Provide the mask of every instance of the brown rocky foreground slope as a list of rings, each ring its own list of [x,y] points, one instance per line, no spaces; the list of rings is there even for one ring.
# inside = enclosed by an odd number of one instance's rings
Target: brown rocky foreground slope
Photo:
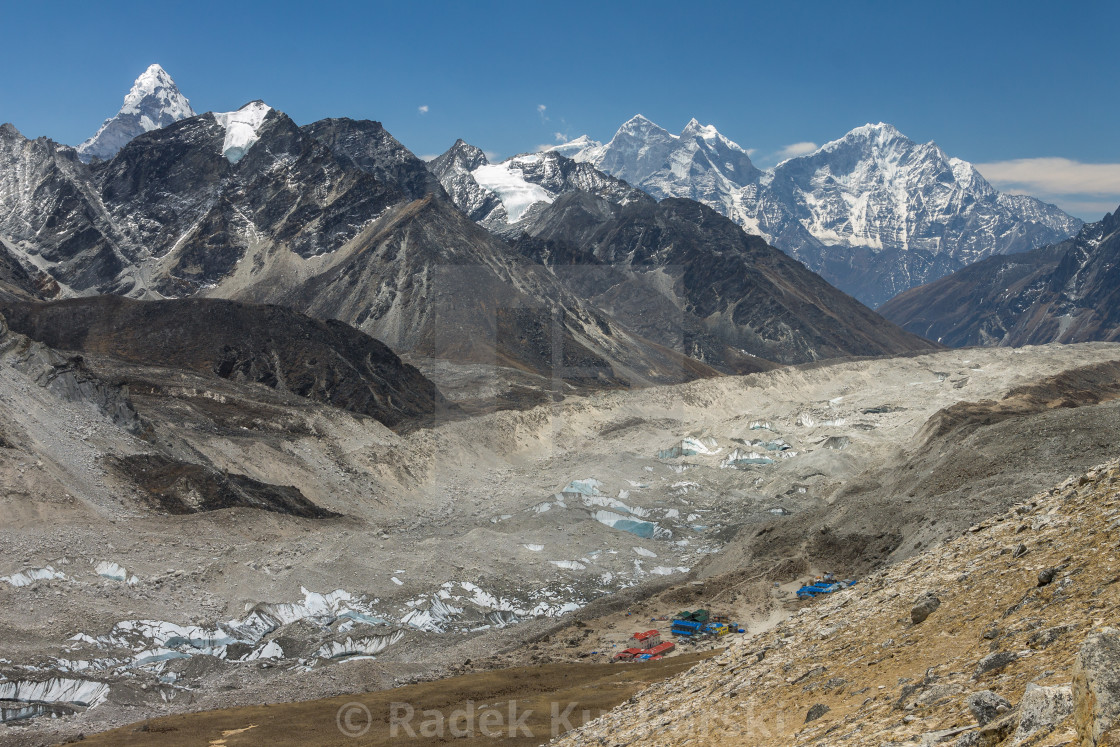
[[[398,688],[299,703],[273,703],[160,718],[83,738],[81,744],[111,747],[193,747],[197,745],[221,745],[225,747],[249,747],[269,745],[392,747],[450,742],[459,747],[498,745],[505,747],[531,747],[585,718],[584,714],[601,714],[650,684],[683,671],[709,654],[693,653],[638,667],[566,663],[482,672]],[[416,718],[394,729],[386,726],[394,716],[401,722],[401,706],[412,708]],[[477,718],[493,713],[486,728],[467,720],[464,709],[477,708]],[[435,713],[449,722],[433,720]],[[554,718],[552,704],[559,704]]]
[[[734,644],[727,651],[680,676],[647,689],[611,713],[559,739],[561,745],[677,745],[740,744],[763,745],[1120,745],[1120,632],[1114,628],[1120,603],[1120,567],[1116,557],[1120,535],[1120,461],[1113,461],[1015,505],[1011,510],[969,528],[962,536],[866,578],[850,589],[808,604],[793,617],[762,636]]]

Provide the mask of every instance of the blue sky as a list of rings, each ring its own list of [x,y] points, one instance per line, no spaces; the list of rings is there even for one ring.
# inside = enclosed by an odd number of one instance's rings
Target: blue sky
[[[624,120],[639,112],[676,132],[693,116],[751,150],[755,161],[765,167],[785,153],[826,142],[865,122],[888,121],[917,141],[934,140],[952,155],[972,161],[997,185],[1046,197],[1079,216],[1094,220],[1120,203],[1119,60],[1114,36],[1120,25],[1120,2],[949,2],[595,3],[459,2],[455,3],[195,2],[4,2],[2,18],[8,32],[0,49],[0,121],[12,121],[24,134],[77,144],[115,112],[134,78],[152,62],[163,64],[198,111],[232,109],[258,97],[304,124],[329,115],[377,119],[418,155],[437,155],[460,137],[502,157],[584,133],[605,141]]]

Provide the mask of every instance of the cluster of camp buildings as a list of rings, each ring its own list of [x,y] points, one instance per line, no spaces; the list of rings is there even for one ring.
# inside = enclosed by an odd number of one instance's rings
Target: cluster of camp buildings
[[[673,636],[689,640],[719,638],[732,632],[745,633],[744,629],[724,615],[711,615],[708,610],[701,609],[694,611],[683,611],[674,617],[670,631]],[[630,647],[614,655],[612,661],[655,661],[661,659],[676,647],[676,643],[671,640],[662,642],[660,630],[652,629],[644,632],[635,633],[629,640]]]

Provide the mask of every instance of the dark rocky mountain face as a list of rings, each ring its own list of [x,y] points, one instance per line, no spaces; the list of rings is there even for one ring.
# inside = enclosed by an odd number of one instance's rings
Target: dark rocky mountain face
[[[8,303],[1,309],[12,330],[59,350],[81,354],[106,356],[133,363],[194,371],[236,381],[256,383],[372,417],[392,428],[406,427],[452,409],[435,386],[415,368],[402,362],[386,345],[338,321],[321,322],[283,307],[254,305],[214,299],[139,301],[113,296],[98,296],[44,304]]]
[[[68,243],[67,264],[41,262],[71,282],[73,291],[95,291],[142,297],[204,295],[287,305],[325,319],[340,319],[382,339],[401,352],[510,366],[562,381],[598,386],[676,382],[716,372],[628,333],[569,292],[542,268],[531,268],[504,243],[472,223],[449,203],[430,175],[420,175],[378,125],[328,121],[302,131],[288,118],[256,101],[236,114],[260,114],[249,139],[230,150],[232,132],[231,115],[204,114],[134,138],[112,161],[88,167],[47,143],[21,143],[23,148],[44,150],[39,162],[58,165],[35,184],[36,189],[71,186],[85,200],[68,212],[52,203],[45,209],[30,199],[16,206],[42,216],[41,225],[65,225],[89,214],[99,219],[87,239]],[[375,174],[401,182],[409,189],[432,189],[423,200],[410,207],[408,194]],[[39,262],[31,246],[21,259]],[[92,262],[104,254],[114,262]],[[27,224],[17,209],[18,225]]]
[[[88,167],[79,160],[75,151],[45,138],[28,140],[9,123],[0,126],[0,235],[16,254],[26,258],[27,264],[40,267],[65,286],[83,290],[112,279],[125,267],[127,261],[121,250],[124,241],[103,204]]]
[[[301,127],[302,132],[324,145],[345,164],[355,167],[396,188],[412,199],[419,199],[429,194],[442,192],[439,181],[423,162],[385,130],[380,122],[340,118],[323,120]]]
[[[304,134],[286,115],[271,110],[259,129],[260,142],[234,163],[222,153],[227,130],[209,113],[136,138],[116,158],[93,172],[104,202],[118,224],[131,226],[129,238],[135,248],[133,272],[123,274],[109,290],[125,293],[137,292],[147,285],[165,295],[188,295],[229,280],[239,262],[255,251],[250,263],[262,263],[259,252],[270,250],[293,254],[304,259],[329,252],[350,239],[390,205],[405,199],[396,188],[354,168],[346,168],[324,145]]]
[[[0,302],[43,300],[42,290],[38,285],[36,281],[9,251],[4,244],[0,242]]]
[[[580,295],[589,298],[613,316],[646,337],[677,348],[722,370],[742,371],[758,365],[758,359],[789,363],[801,363],[827,357],[888,354],[930,348],[931,343],[894,326],[759,238],[745,234],[738,226],[709,208],[691,200],[667,199],[658,204],[638,202],[622,207],[580,192],[562,197],[538,215],[516,246],[526,255],[550,265]]]
[[[673,383],[727,371],[750,371],[833,356],[900,352],[923,346],[761,244],[754,245],[731,223],[686,201],[660,206],[638,189],[557,153],[531,154],[491,166],[483,153],[461,142],[432,164],[432,175],[377,123],[328,119],[303,128],[261,102],[251,102],[237,112],[192,117],[135,137],[110,161],[89,166],[50,141],[28,141],[6,127],[4,179],[13,180],[0,232],[23,268],[38,267],[62,283],[59,294],[108,293],[144,298],[204,296],[284,305],[320,319],[339,319],[411,356],[512,369],[538,377],[546,390]],[[482,210],[504,236],[529,234],[516,249],[467,218]],[[598,279],[560,277],[558,262],[602,274]],[[442,171],[452,199],[432,179]],[[544,197],[535,203],[516,197],[525,191]]]
[[[443,199],[432,195],[422,200],[397,206],[331,258],[331,264],[299,286],[287,289],[261,284],[252,287],[252,300],[290,304],[314,316],[331,316],[356,326],[399,350],[418,356],[509,367],[580,386],[609,387],[685,381],[696,377],[717,375],[714,370],[641,338],[565,288],[546,267],[527,261]]]
[[[144,295],[153,291],[166,296],[187,296],[226,280],[251,250],[257,252],[248,265],[264,262],[258,253],[276,250],[306,258],[331,251],[404,196],[396,188],[356,169],[343,166],[322,143],[303,135],[288,117],[272,110],[259,127],[260,147],[251,147],[235,164],[223,154],[227,131],[211,113],[190,118],[134,138],[113,160],[89,167],[77,160],[73,150],[42,139],[30,142],[8,125],[0,133],[0,177],[5,183],[0,232],[31,263],[39,266],[72,291]]]
[[[1014,346],[1055,342],[1069,343],[1096,340],[1114,341],[1120,339],[1120,209],[1096,223],[1086,225],[1073,239],[1026,253],[989,258],[929,284],[906,291],[882,306],[883,315],[910,330],[953,346],[980,345]]]

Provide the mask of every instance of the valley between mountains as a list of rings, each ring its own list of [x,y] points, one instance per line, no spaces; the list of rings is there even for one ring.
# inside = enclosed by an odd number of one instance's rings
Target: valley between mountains
[[[557,737],[564,744],[1072,744],[1099,744],[1120,714],[1120,692],[1082,645],[1112,650],[1116,605],[1112,554],[1120,392],[1120,318],[1116,313],[1117,213],[1087,224],[1035,198],[997,192],[971,164],[875,123],[763,171],[739,145],[693,119],[677,136],[638,114],[604,144],[586,137],[498,161],[464,140],[425,162],[376,122],[333,117],[302,125],[260,99],[229,112],[197,112],[164,69],[154,64],[137,79],[119,112],[76,148],[0,125],[0,744],[349,744],[337,707],[355,699],[380,714],[397,694],[453,708],[460,698],[545,704],[566,692],[603,716]],[[680,644],[665,661],[609,665],[635,632],[703,607],[738,622],[732,637]],[[800,582],[830,573],[858,584],[825,600],[798,601]],[[932,606],[930,621],[905,619],[914,604]],[[390,744],[379,720],[368,743]]]

